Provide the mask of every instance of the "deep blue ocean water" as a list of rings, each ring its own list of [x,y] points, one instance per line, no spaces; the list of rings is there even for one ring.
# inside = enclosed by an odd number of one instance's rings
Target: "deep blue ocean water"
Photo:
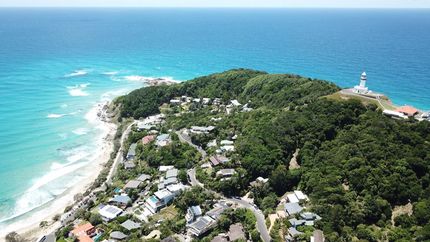
[[[259,9],[32,9],[0,9],[0,222],[35,208],[60,195],[69,187],[85,177],[84,167],[91,161],[95,149],[98,131],[85,115],[96,103],[141,86],[141,82],[129,81],[126,76],[136,75],[147,76],[168,76],[178,80],[186,80],[197,76],[239,67],[252,68],[275,73],[294,73],[333,81],[343,87],[357,85],[362,71],[368,72],[368,85],[372,90],[385,93],[397,104],[410,104],[422,109],[430,109],[430,10],[373,10]],[[73,75],[77,70],[83,75]]]

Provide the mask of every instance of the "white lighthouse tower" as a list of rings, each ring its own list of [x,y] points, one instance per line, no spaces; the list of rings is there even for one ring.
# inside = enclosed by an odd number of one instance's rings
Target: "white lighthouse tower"
[[[357,87],[356,85],[353,89],[353,92],[359,94],[365,94],[369,93],[368,87],[366,87],[367,77],[366,73],[364,72],[361,74],[360,83]]]

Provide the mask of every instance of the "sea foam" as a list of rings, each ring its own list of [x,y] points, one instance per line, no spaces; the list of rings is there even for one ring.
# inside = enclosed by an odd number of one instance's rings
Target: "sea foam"
[[[77,70],[69,74],[67,74],[63,77],[67,77],[67,78],[71,77],[75,77],[84,76],[88,74],[88,71],[84,70]]]
[[[83,83],[85,84],[80,84],[73,86],[68,86],[67,88],[70,96],[76,96],[74,97],[84,96],[88,96],[89,94],[88,92],[84,91],[90,84],[91,83]]]
[[[67,114],[49,114],[45,117],[50,118],[60,118],[66,115]]]

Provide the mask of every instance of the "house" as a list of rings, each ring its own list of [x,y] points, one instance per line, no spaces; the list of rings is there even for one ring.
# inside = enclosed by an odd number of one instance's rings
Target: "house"
[[[209,148],[212,147],[216,147],[217,145],[217,141],[215,140],[217,139],[213,140],[207,143],[207,147]]]
[[[77,239],[78,241],[83,242],[87,242],[94,241],[90,238],[93,237],[96,233],[96,228],[90,223],[84,223],[86,224],[79,225],[74,228],[70,233],[70,235]]]
[[[238,100],[234,99],[236,100],[231,100],[231,103],[232,105],[238,107],[236,106],[241,106],[241,105]]]
[[[220,202],[216,204],[215,204],[213,209],[207,212],[205,216],[201,216],[197,218],[194,222],[187,224],[188,232],[189,232],[193,235],[198,237],[205,233],[211,229],[216,226],[217,221],[221,215],[228,207],[225,203],[221,202]]]
[[[258,177],[255,181],[251,182],[250,181],[250,186],[255,187],[263,185],[268,182],[269,179],[268,178]]]
[[[409,117],[412,117],[416,115],[420,111],[415,108],[411,106],[403,106],[401,107],[396,109],[396,110],[394,111],[399,112]]]
[[[215,204],[213,209],[212,209],[205,214],[210,217],[216,220],[218,220],[221,215],[228,207],[225,203],[220,203],[222,202]]]
[[[197,237],[201,236],[202,235],[206,232],[215,227],[216,223],[216,221],[212,218],[208,216],[198,217],[193,223],[187,225],[188,231],[193,235]]]
[[[202,99],[203,101],[202,100],[203,104],[207,105],[208,104],[210,103],[211,99],[209,98],[204,98]]]
[[[287,201],[291,203],[299,203],[299,199],[297,197],[294,193],[289,193],[291,194],[287,194]]]
[[[220,147],[221,151],[226,152],[233,152],[235,151],[235,147],[232,145],[225,145]]]
[[[196,205],[198,206],[193,206],[188,208],[185,216],[187,223],[190,223],[202,215],[202,211],[200,207],[200,206]]]
[[[111,205],[104,205],[106,206],[102,206],[99,210],[99,213],[102,218],[105,222],[108,222],[113,219],[120,215],[123,211],[123,210],[115,206]]]
[[[129,170],[135,168],[136,164],[135,166],[134,162],[130,161],[126,161],[125,163],[124,161],[124,169],[128,169]]]
[[[246,241],[245,232],[244,234],[243,226],[241,223],[238,223],[230,225],[228,237],[229,237],[229,241],[244,240]]]
[[[176,178],[178,175],[178,169],[174,168],[172,169],[170,169],[166,171],[166,173],[165,178],[167,179],[172,178]]]
[[[216,174],[217,177],[224,177],[222,178],[230,177],[234,175],[236,173],[234,169],[223,169],[219,170]]]
[[[185,189],[185,186],[183,184],[179,183],[175,184],[173,184],[166,186],[166,189],[169,191],[175,196],[179,195],[179,193]]]
[[[170,104],[174,105],[178,105],[181,104],[181,100],[177,99],[171,99],[170,102]]]
[[[137,124],[137,129],[138,131],[149,130],[153,128],[154,126],[150,124],[148,124],[144,122],[139,121]]]
[[[130,180],[124,187],[123,189],[125,190],[130,189],[137,189],[141,183],[141,181],[135,180]]]
[[[160,147],[168,146],[167,145],[171,143],[170,135],[168,134],[162,134],[158,136],[157,135],[156,141],[156,145]]]
[[[130,160],[134,159],[136,154],[136,149],[137,145],[138,144],[134,143],[130,145],[128,152],[126,156],[126,160]]]
[[[114,205],[121,206],[126,206],[131,202],[131,198],[127,195],[118,195],[116,196],[115,196],[111,199],[110,199],[109,203]]]
[[[141,224],[139,223],[137,223],[129,219],[127,220],[121,224],[121,226],[129,231],[140,228],[141,226]]]
[[[292,227],[295,227],[305,225],[306,221],[301,219],[299,220],[295,218],[291,218],[293,219],[289,219],[289,221]]]
[[[221,234],[220,234],[216,236],[210,241],[213,242],[228,242],[228,241],[225,235]]]
[[[383,112],[384,115],[395,118],[405,119],[409,118],[407,116],[400,112],[389,110],[385,109]]]
[[[294,193],[294,194],[297,198],[300,202],[301,201],[308,200],[307,194],[306,196],[302,191],[295,190]]]
[[[295,237],[302,234],[304,233],[299,231],[295,228],[293,227],[289,227],[291,228],[288,228],[289,235],[293,237]]]
[[[226,157],[221,155],[214,155],[216,156],[211,156],[209,159],[212,165],[215,166],[228,162],[230,160]]]
[[[151,177],[151,176],[146,174],[142,174],[135,180],[142,182],[143,182],[150,179]]]
[[[155,140],[155,135],[148,135],[142,138],[142,144],[145,145],[150,143]]]
[[[313,234],[310,239],[311,242],[324,242],[325,240],[324,236],[323,231],[319,230],[314,230]]]
[[[285,207],[285,210],[289,216],[299,213],[304,209],[297,203],[286,203],[284,207]]]
[[[172,194],[169,190],[165,189],[163,189],[154,193],[155,196],[166,205],[174,198],[174,194]]]
[[[309,226],[313,226],[315,221],[321,219],[321,217],[314,213],[309,212],[305,212],[300,214],[300,217],[305,220],[305,225]]]
[[[144,205],[152,214],[155,214],[160,209],[165,206],[165,203],[161,201],[154,195],[150,197],[149,197],[146,201]]]
[[[123,233],[119,231],[114,231],[110,234],[110,238],[114,240],[123,240],[127,238],[127,237],[128,236]]]
[[[173,166],[159,166],[159,171],[161,172],[165,172],[170,169],[173,169],[175,167]]]
[[[234,143],[234,141],[226,140],[221,140],[220,145],[233,145]]]
[[[204,127],[200,126],[192,126],[191,129],[191,133],[198,134],[207,134],[213,131],[216,128],[213,126]]]
[[[158,184],[158,190],[161,190],[165,188],[170,185],[178,183],[178,181],[176,177],[170,177],[167,179],[161,178]]]

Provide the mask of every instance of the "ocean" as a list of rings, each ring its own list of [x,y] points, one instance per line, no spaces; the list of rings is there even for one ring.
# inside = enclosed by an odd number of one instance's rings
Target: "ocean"
[[[186,80],[198,76],[240,67],[257,69],[273,73],[293,73],[332,81],[342,87],[349,87],[358,84],[361,72],[367,71],[369,89],[388,95],[396,105],[409,104],[424,110],[430,109],[430,10],[264,9],[60,9],[0,8],[0,229],[29,216],[37,209],[47,205],[80,181],[88,178],[86,167],[92,163],[101,138],[100,131],[89,112],[99,102],[111,99],[143,85],[131,76],[168,77],[177,80]]]

